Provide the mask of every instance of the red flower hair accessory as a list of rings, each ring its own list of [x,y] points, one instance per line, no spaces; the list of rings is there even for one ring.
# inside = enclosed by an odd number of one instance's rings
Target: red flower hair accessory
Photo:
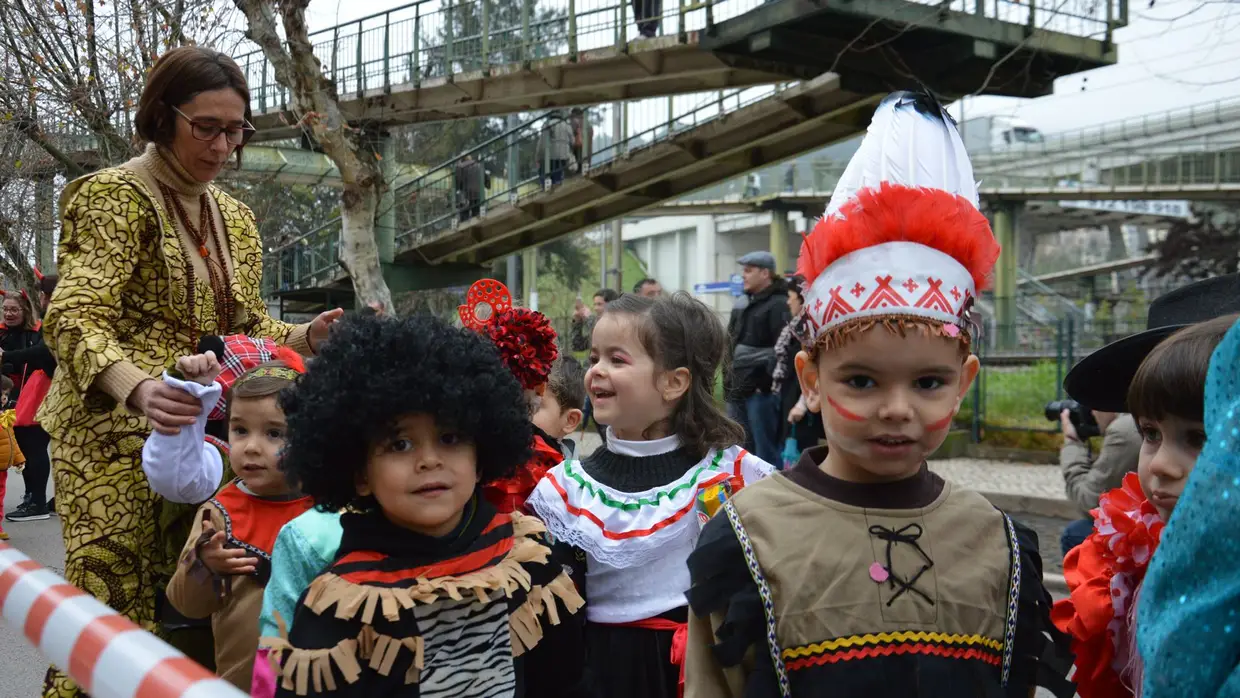
[[[556,334],[549,320],[542,313],[522,308],[513,308],[499,314],[485,328],[485,333],[497,347],[509,369],[525,389],[534,390],[546,383],[551,371],[551,365],[557,357]]]
[[[511,296],[505,285],[494,279],[484,279],[474,283],[467,293],[466,304],[459,307],[458,311],[463,325],[484,334],[495,344],[509,369],[525,389],[536,390],[545,384],[550,374],[552,362],[557,358],[556,333],[547,317],[537,311],[512,307]]]

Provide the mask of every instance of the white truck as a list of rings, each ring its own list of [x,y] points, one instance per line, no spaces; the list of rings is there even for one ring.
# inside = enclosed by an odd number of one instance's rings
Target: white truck
[[[967,150],[971,154],[990,152],[1018,151],[1027,148],[1041,148],[1044,141],[1043,134],[1032,125],[1018,118],[1007,116],[982,116],[965,120],[957,125]]]

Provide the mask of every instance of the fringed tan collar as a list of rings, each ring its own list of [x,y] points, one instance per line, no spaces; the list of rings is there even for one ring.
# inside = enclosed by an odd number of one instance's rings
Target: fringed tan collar
[[[561,621],[557,598],[569,615],[578,613],[585,604],[567,570],[548,571],[551,549],[536,537],[547,530],[539,519],[513,512],[511,522],[514,545],[499,563],[468,574],[417,578],[400,587],[384,587],[353,583],[331,572],[321,575],[310,586],[302,605],[319,616],[334,608],[335,619],[361,621],[361,631],[354,637],[340,639],[334,646],[324,649],[300,649],[289,644],[283,619],[277,618],[282,638],[261,638],[261,646],[270,648],[274,672],[281,677],[283,688],[306,696],[312,686],[316,693],[336,690],[332,665],[349,684],[357,681],[363,669],[362,661],[370,669],[386,677],[403,650],[413,653],[413,659],[404,679],[406,684],[417,683],[424,663],[422,637],[396,638],[376,632],[372,626],[377,613],[391,623],[398,620],[402,611],[447,600],[461,601],[471,596],[486,604],[498,593],[516,604],[508,616],[513,657],[518,657],[536,646],[544,636],[542,618],[557,626]]]

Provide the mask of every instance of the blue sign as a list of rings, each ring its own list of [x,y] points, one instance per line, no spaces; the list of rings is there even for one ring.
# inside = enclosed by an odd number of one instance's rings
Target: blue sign
[[[732,288],[731,282],[711,282],[695,284],[694,289],[694,294],[729,293]]]
[[[695,284],[693,290],[695,294],[728,293],[735,297],[743,296],[743,280],[741,274],[733,274],[728,281],[719,281]]]

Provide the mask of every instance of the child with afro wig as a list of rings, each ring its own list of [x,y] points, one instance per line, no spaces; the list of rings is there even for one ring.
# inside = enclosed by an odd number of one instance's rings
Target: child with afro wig
[[[519,513],[500,514],[480,493],[485,483],[508,476],[528,457],[531,432],[528,407],[520,386],[484,336],[425,317],[402,319],[368,316],[343,321],[322,348],[311,371],[282,401],[290,423],[285,469],[322,511],[340,511],[339,549],[320,553],[334,562],[300,594],[287,635],[261,640],[270,651],[278,696],[451,696],[465,698],[497,695],[576,696],[583,692],[582,604],[571,573],[572,558],[550,548],[539,520]]]

